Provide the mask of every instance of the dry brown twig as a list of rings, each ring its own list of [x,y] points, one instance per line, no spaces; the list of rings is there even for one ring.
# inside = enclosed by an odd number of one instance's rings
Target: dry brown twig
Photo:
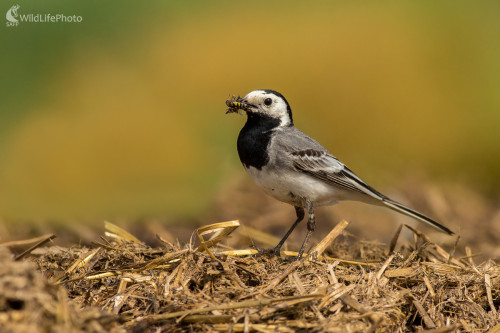
[[[424,245],[417,248],[404,244],[394,251],[398,236],[394,236],[388,249],[384,244],[354,241],[348,237],[338,238],[347,225],[345,221],[339,223],[300,261],[291,262],[298,253],[284,250],[281,258],[267,257],[252,258],[253,249],[234,249],[220,245],[237,226],[232,221],[200,227],[195,234],[200,244],[184,248],[169,243],[158,249],[152,248],[127,231],[106,223],[107,238],[90,248],[75,246],[64,250],[47,248],[37,256],[31,254],[25,258],[31,258],[45,275],[54,276],[61,271],[64,277],[55,280],[67,290],[66,295],[55,293],[53,304],[48,301],[46,306],[25,307],[30,310],[57,309],[57,316],[67,331],[82,323],[73,316],[82,314],[63,301],[68,297],[83,310],[100,309],[97,327],[106,327],[104,321],[127,330],[202,331],[268,331],[323,330],[334,327],[341,331],[414,331],[429,329],[434,332],[450,332],[458,328],[468,331],[495,330],[498,323],[498,300],[500,296],[500,268],[494,261],[476,265],[471,259],[462,261],[455,258],[420,232],[415,233]],[[0,270],[0,304],[12,304],[11,286],[12,274],[20,274],[4,265]],[[37,292],[15,294],[24,297],[21,301],[30,304]],[[50,318],[45,312],[36,318]],[[0,326],[5,318],[0,310]],[[24,264],[25,259],[16,264]]]

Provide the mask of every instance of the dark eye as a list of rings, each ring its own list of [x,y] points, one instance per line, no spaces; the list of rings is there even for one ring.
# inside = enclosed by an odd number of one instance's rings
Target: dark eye
[[[264,100],[264,104],[267,106],[270,106],[272,104],[272,100],[271,98],[267,98]]]

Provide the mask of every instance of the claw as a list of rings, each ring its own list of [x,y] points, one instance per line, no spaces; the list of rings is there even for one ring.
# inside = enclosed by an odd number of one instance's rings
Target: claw
[[[253,255],[253,257],[268,256],[279,256],[280,254],[280,248],[277,247],[269,249],[265,249],[261,248],[254,244],[252,247],[253,248],[258,251],[257,253]]]

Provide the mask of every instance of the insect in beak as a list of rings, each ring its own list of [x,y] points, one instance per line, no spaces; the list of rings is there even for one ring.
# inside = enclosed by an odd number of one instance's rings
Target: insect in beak
[[[246,111],[247,107],[247,104],[243,102],[241,97],[232,96],[231,99],[226,101],[226,104],[228,107],[226,111],[226,114],[233,113],[238,113],[241,115],[244,113],[241,111]]]

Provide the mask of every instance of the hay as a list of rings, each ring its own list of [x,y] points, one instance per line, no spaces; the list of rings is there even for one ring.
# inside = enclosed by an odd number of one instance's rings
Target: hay
[[[52,235],[21,243],[9,243],[0,249],[0,258],[4,264],[0,267],[0,327],[7,332],[118,332],[122,331],[153,332],[213,331],[228,332],[281,332],[308,331],[347,332],[405,332],[409,331],[450,332],[456,331],[473,332],[499,331],[500,281],[500,266],[490,260],[476,266],[471,257],[455,258],[420,232],[413,229],[418,241],[411,245],[405,245],[395,252],[399,230],[389,245],[355,241],[342,233],[348,223],[342,221],[300,261],[295,261],[296,252],[283,251],[281,258],[248,256],[255,250],[237,250],[221,244],[239,225],[236,220],[207,226],[195,230],[191,242],[184,247],[160,239],[162,247],[152,248],[128,232],[108,222],[104,236],[90,247],[76,245],[69,248],[31,246],[22,260],[15,261],[6,249],[12,245],[40,243]]]

